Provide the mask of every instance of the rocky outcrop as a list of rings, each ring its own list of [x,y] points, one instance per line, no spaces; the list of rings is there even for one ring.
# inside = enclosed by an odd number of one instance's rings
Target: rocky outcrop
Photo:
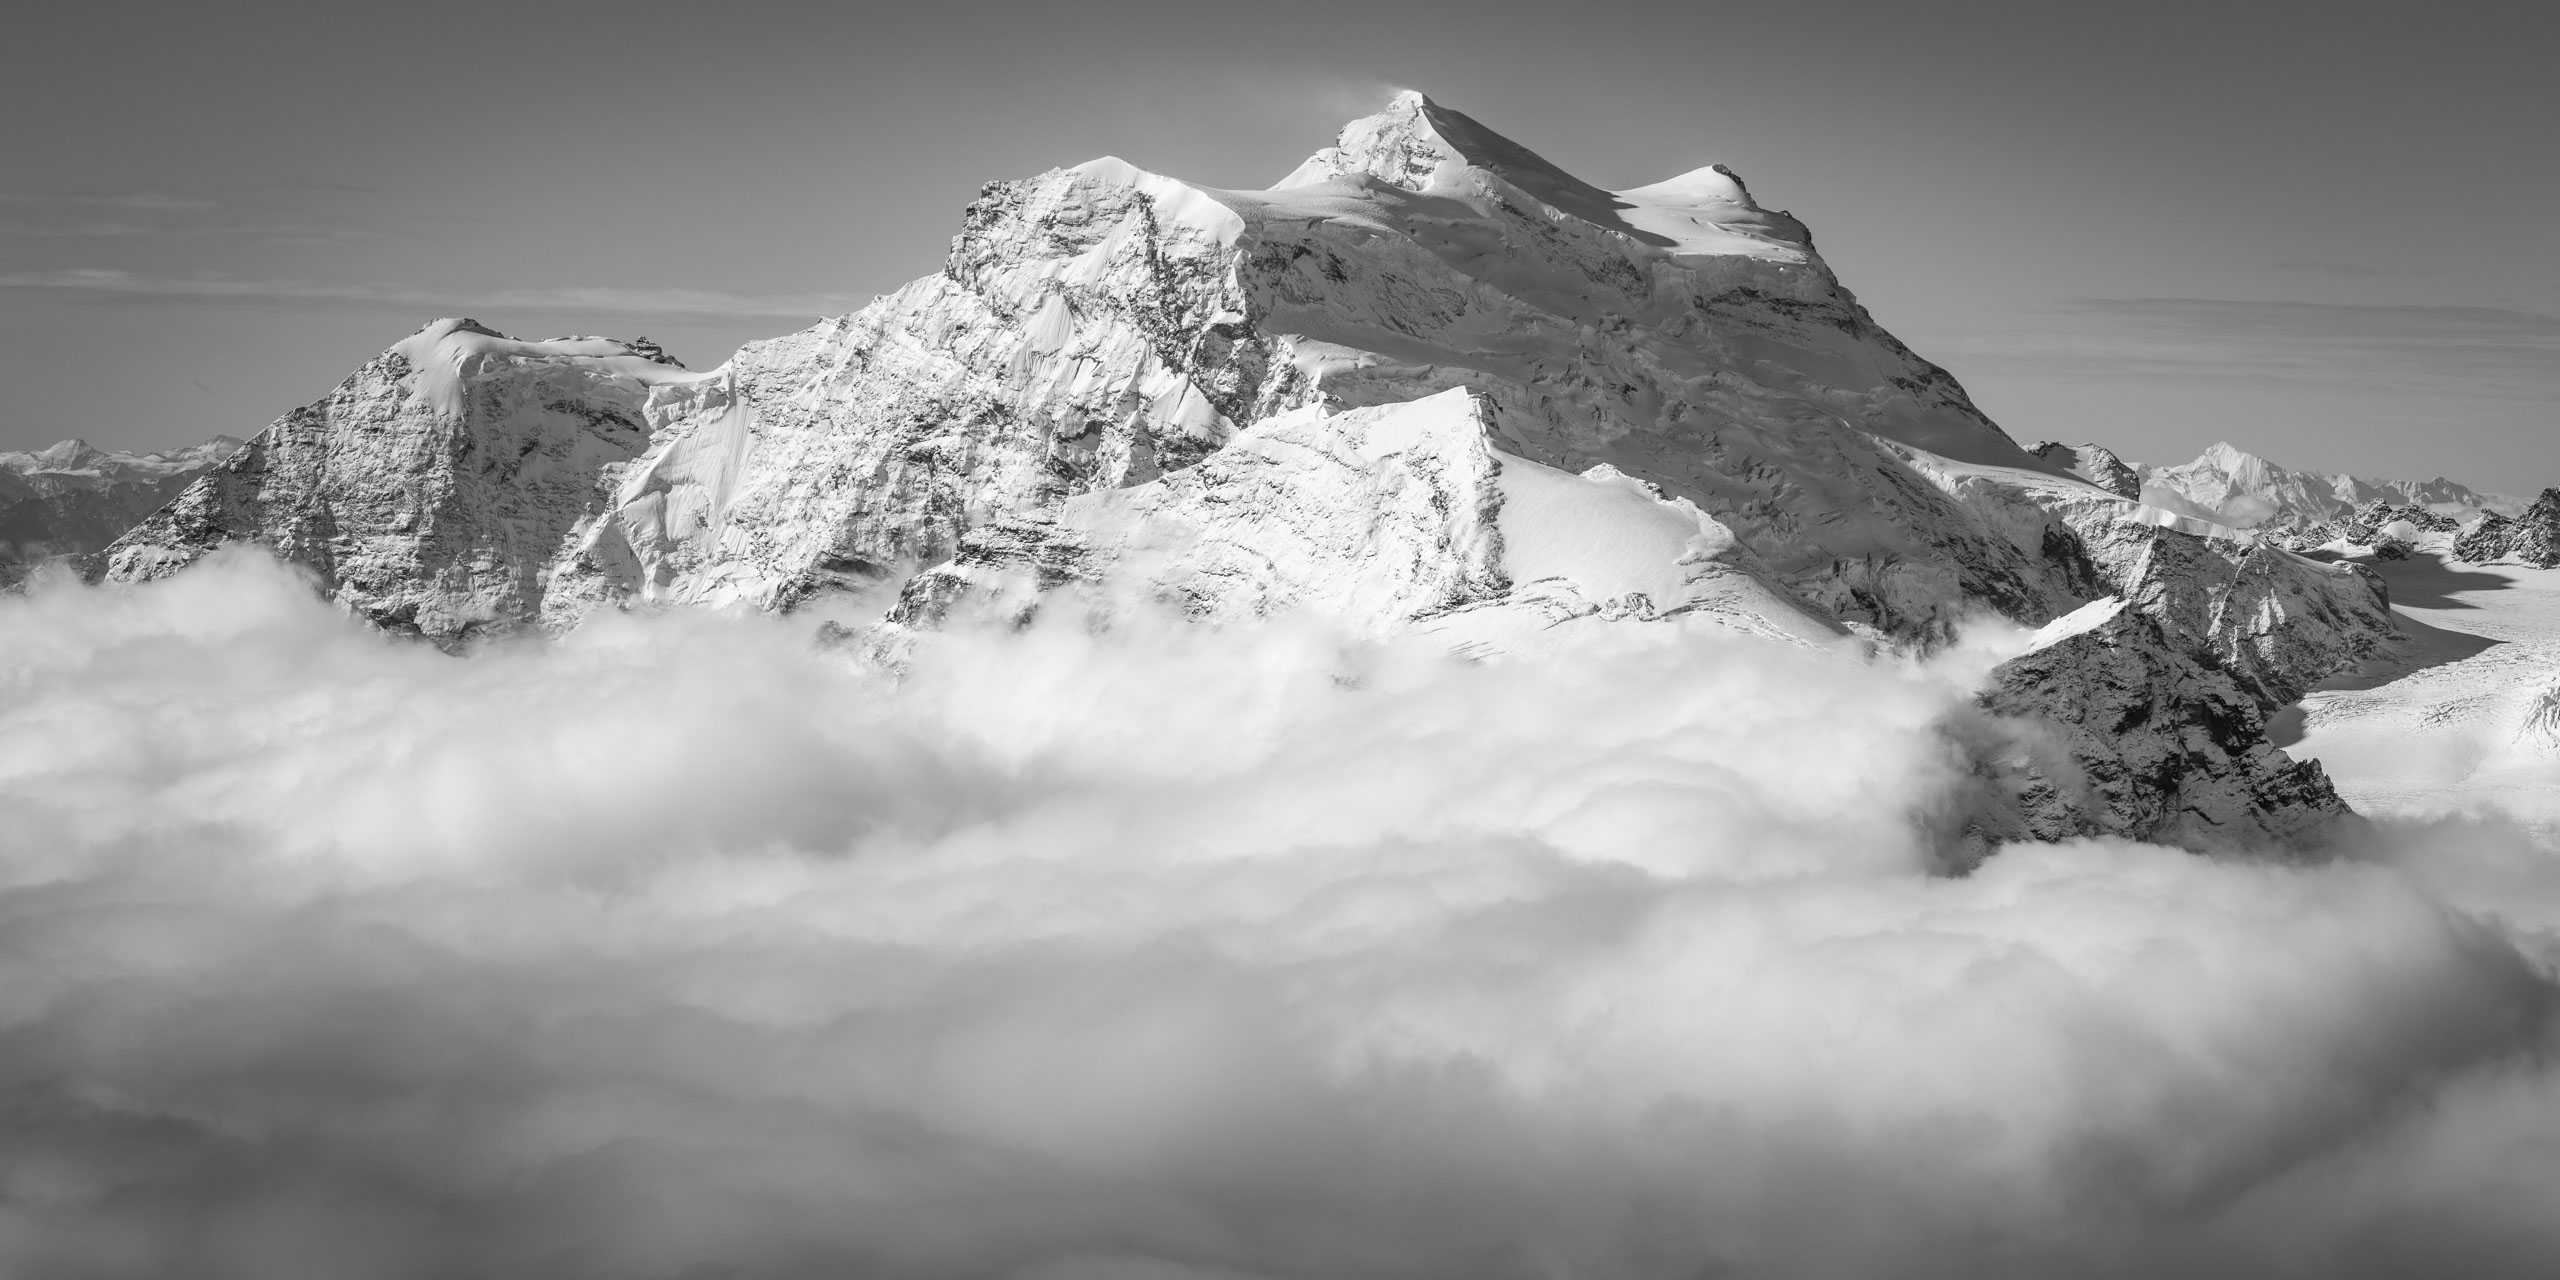
[[[2038,459],[2087,481],[2122,498],[2136,499],[2140,497],[2141,479],[2136,470],[2111,451],[2093,443],[2070,445],[2054,442],[2043,442],[2031,452]]]
[[[51,559],[82,556],[102,548],[181,492],[195,477],[221,461],[242,442],[229,437],[217,437],[202,444],[171,452],[138,454],[104,451],[75,438],[35,451],[0,452],[0,586],[15,581],[33,565]]]
[[[1988,799],[1973,811],[1974,833],[1988,842],[2112,835],[2215,851],[2286,849],[2313,854],[2353,818],[2316,761],[2294,761],[2267,742],[2261,706],[2225,673],[2194,662],[2162,642],[2156,622],[2118,601],[2100,601],[2051,624],[2034,638],[2029,651],[1996,667],[1979,704],[1997,720],[1974,743]]]
[[[2545,489],[2537,500],[2513,520],[2491,514],[2467,531],[2453,544],[2452,553],[2456,559],[2475,562],[2511,561],[2539,568],[2560,567],[2560,488]]]

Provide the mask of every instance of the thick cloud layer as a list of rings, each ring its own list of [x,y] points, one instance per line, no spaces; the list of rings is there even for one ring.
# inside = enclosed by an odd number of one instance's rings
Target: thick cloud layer
[[[2560,1079],[2544,1063],[2560,882],[2551,851],[2492,821],[2399,829],[2373,862],[2312,868],[2218,863],[2119,842],[2008,849],[1962,880],[1928,874],[1964,764],[1934,725],[1964,698],[1958,675],[1670,632],[1602,640],[1550,662],[1472,665],[1290,629],[961,632],[923,640],[903,681],[809,644],[807,623],[689,616],[596,624],[565,643],[452,658],[362,632],[271,563],[237,555],[141,590],[55,587],[0,604],[0,1274],[40,1276],[1615,1276],[1961,1274],[2543,1274],[2560,1244]]]

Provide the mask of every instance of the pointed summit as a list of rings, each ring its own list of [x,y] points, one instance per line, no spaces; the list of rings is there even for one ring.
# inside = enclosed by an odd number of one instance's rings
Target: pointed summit
[[[1605,217],[1614,204],[1609,193],[1568,174],[1541,157],[1462,113],[1440,106],[1418,91],[1397,92],[1384,111],[1347,123],[1333,147],[1317,153],[1279,184],[1283,188],[1363,175],[1406,190],[1425,191],[1448,184],[1472,167],[1489,173],[1562,210],[1586,217],[1597,211]]]
[[[2202,452],[2194,465],[2209,466],[2228,473],[2254,468],[2262,470],[2273,465],[2265,459],[2226,441],[2217,441]]]
[[[72,471],[94,466],[108,456],[81,438],[73,437],[32,452],[37,469],[49,471]]]

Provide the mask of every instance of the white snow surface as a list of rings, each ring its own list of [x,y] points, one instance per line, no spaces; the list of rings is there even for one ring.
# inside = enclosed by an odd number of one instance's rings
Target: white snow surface
[[[2560,570],[2507,565],[2449,565],[2422,553],[2400,561],[2376,561],[2373,567],[2393,585],[2400,635],[2389,650],[2359,671],[2343,675],[2304,697],[2300,739],[2292,754],[2320,758],[2345,798],[2367,813],[2419,816],[2504,810],[2547,834],[2560,834],[2560,661]]]
[[[2031,634],[2023,645],[2023,651],[2030,652],[2043,649],[2073,637],[2091,632],[2111,621],[2123,612],[2126,602],[2120,598],[2108,597],[2092,602],[2046,624]]]

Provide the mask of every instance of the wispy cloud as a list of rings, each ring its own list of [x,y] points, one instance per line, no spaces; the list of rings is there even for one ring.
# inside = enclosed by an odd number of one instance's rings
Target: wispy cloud
[[[2387,303],[2338,303],[2181,297],[2093,297],[2069,300],[2018,331],[1975,335],[1954,354],[2046,375],[2300,382],[2394,392],[2438,394],[2451,390],[2488,399],[2560,399],[2560,316],[2496,307]]]
[[[2447,342],[2533,345],[2546,349],[2560,342],[2560,316],[2491,307],[2414,304],[2348,304],[2266,300],[2170,297],[2082,298],[2067,304],[2070,309],[2157,327],[2216,336],[2262,336],[2310,342],[2441,344]]]
[[[389,233],[369,227],[249,214],[217,199],[156,193],[0,193],[0,238],[43,239],[200,239],[219,238],[292,242],[340,242],[382,239]]]
[[[2404,279],[2432,274],[2417,263],[2379,260],[2351,261],[2331,259],[2290,259],[2272,263],[2272,269],[2292,274],[2346,280]]]
[[[220,237],[286,241],[359,241],[385,238],[388,233],[367,228],[305,224],[230,223],[186,225],[164,225],[112,219],[95,219],[76,221],[0,221],[0,237],[55,239],[130,239],[141,238],[194,239]]]
[[[19,207],[50,207],[165,212],[212,210],[221,207],[218,201],[206,198],[151,192],[119,193],[73,192],[0,192],[0,206]]]
[[[337,284],[303,281],[151,276],[121,270],[87,268],[0,275],[0,289],[45,292],[102,299],[220,302],[251,305],[333,306],[434,313],[535,311],[674,318],[801,318],[848,313],[866,300],[845,293],[754,294],[702,289],[569,286],[472,291],[377,283]]]

